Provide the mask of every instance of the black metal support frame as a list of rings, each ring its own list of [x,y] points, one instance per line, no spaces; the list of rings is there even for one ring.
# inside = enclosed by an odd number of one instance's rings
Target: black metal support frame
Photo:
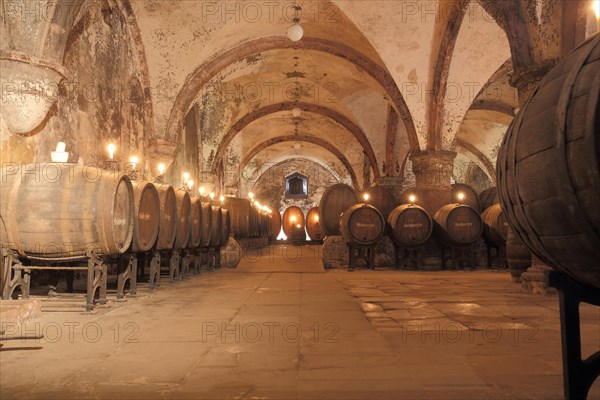
[[[398,269],[410,269],[408,268],[423,270],[425,265],[424,258],[424,246],[408,247],[395,246],[395,268]]]
[[[581,350],[581,339],[579,306],[581,302],[600,306],[600,290],[580,284],[569,277],[557,271],[552,270],[546,273],[546,280],[548,285],[557,289],[559,294],[561,329],[564,389],[565,400],[584,400],[594,382],[600,375],[600,350],[586,359],[582,361]]]
[[[475,245],[471,245],[463,246],[451,246],[453,247],[442,246],[441,252],[442,264],[443,269],[448,269],[448,261],[452,260],[452,269],[463,269],[467,268],[475,270],[477,264],[476,260],[476,256]],[[450,255],[447,254],[447,250],[450,250]]]
[[[356,263],[360,260],[364,260],[367,264],[367,269],[375,269],[375,245],[369,246],[357,246],[352,244],[348,244],[349,252],[349,266],[347,270],[352,271],[356,268]]]

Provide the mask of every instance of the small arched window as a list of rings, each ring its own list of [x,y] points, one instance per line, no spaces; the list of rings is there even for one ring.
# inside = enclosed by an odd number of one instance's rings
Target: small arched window
[[[285,178],[285,195],[287,198],[291,198],[308,197],[308,178],[304,175],[299,173],[295,173],[290,175]]]

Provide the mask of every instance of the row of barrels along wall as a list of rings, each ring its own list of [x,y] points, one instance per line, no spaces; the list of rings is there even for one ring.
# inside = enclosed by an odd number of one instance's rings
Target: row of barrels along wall
[[[271,230],[270,239],[276,239],[282,229],[286,237],[290,239],[300,240],[304,241],[308,234],[309,239],[315,241],[322,240],[324,236],[320,225],[319,218],[318,207],[313,207],[309,209],[305,216],[301,208],[297,206],[291,206],[286,209],[282,216],[279,212],[274,213],[274,217],[271,222]]]
[[[454,184],[452,188],[452,196],[457,199],[460,192],[464,197],[460,204],[452,203],[440,208],[431,218],[425,210],[416,204],[410,204],[410,196],[415,194],[418,199],[418,189],[412,188],[401,194],[402,204],[398,205],[391,194],[384,188],[377,186],[369,189],[369,206],[361,204],[355,191],[347,185],[339,184],[331,187],[324,193],[320,206],[320,218],[326,235],[341,235],[350,243],[357,245],[371,245],[386,233],[400,247],[413,247],[425,243],[432,234],[444,246],[464,246],[474,244],[483,236],[488,242],[497,246],[505,245],[508,234],[508,226],[499,204],[495,188],[490,188],[479,195],[470,186],[463,184]],[[481,215],[482,203],[486,208]]]
[[[232,197],[225,197],[224,203],[224,207],[229,210],[231,227],[231,231],[234,237],[239,238],[267,238],[273,234],[273,217],[266,212],[257,208],[247,199]]]
[[[115,255],[127,252],[144,252],[153,249],[162,250],[225,246],[229,237],[229,213],[218,206],[204,203],[184,192],[167,185],[154,184],[146,181],[132,181],[126,176],[118,172],[70,164],[41,164],[5,166],[2,170],[2,190],[0,194],[0,217],[2,224],[0,235],[2,246],[16,251],[23,257],[44,260],[66,260],[84,257],[89,249],[103,255]]]

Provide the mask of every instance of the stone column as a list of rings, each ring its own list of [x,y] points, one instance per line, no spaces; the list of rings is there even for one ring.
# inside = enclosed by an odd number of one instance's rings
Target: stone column
[[[542,79],[552,68],[558,60],[552,59],[535,65],[517,66],[514,69],[514,73],[511,79],[510,84],[517,89],[519,100],[519,107],[523,107]],[[521,275],[522,283],[522,291],[531,294],[551,294],[557,291],[553,288],[548,287],[545,281],[545,272],[552,269],[532,253],[532,266],[525,272]]]
[[[451,183],[453,168],[453,163],[457,153],[446,151],[424,151],[411,155],[411,159],[416,180],[416,186],[420,196],[426,197],[421,200],[424,208],[432,215],[441,207],[451,202]]]

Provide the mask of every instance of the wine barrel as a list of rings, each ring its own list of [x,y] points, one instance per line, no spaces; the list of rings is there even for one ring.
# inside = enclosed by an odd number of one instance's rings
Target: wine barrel
[[[483,224],[480,214],[473,208],[467,205],[461,204],[449,204],[440,208],[434,215],[434,233],[437,239],[443,244],[449,247],[454,246],[464,246],[473,244],[481,237],[483,230]]]
[[[259,212],[257,208],[254,204],[252,204],[249,211],[249,237],[251,237],[255,238],[259,236]]]
[[[219,247],[224,247],[226,246],[230,236],[231,228],[231,223],[229,210],[223,208],[221,209],[222,213],[222,216],[221,231]]]
[[[174,247],[176,249],[183,249],[187,247],[191,235],[192,217],[191,198],[187,192],[180,190],[175,191],[177,206],[177,212],[178,220],[176,237]]]
[[[282,220],[281,214],[278,210],[274,210],[271,215],[270,224],[271,222],[270,231],[269,229],[270,235],[270,239],[275,240],[279,235],[281,230]]]
[[[160,204],[160,214],[159,231],[156,248],[158,250],[167,250],[173,248],[175,241],[177,225],[177,204],[174,190],[172,186],[164,184],[155,185],[159,196]]]
[[[506,260],[511,276],[512,281],[519,283],[521,282],[521,276],[532,264],[532,255],[528,248],[514,232],[513,230],[509,228],[507,233],[506,250]]]
[[[348,243],[359,246],[369,246],[375,244],[383,236],[385,228],[385,220],[379,211],[373,206],[366,204],[356,204],[343,212],[340,222],[340,233]]]
[[[215,247],[220,246],[221,242],[222,228],[223,226],[222,217],[223,219],[221,207],[217,206],[211,206],[212,219],[211,222],[211,227],[210,246]]]
[[[291,237],[292,231],[292,227],[299,225],[303,230],[305,227],[305,218],[302,209],[296,206],[289,206],[283,214],[282,220],[283,230],[286,236],[287,237]]]
[[[431,236],[433,229],[433,223],[431,218],[427,212],[420,206],[408,204],[404,204],[395,208],[389,215],[387,219],[388,227],[388,231],[391,238],[398,246],[405,247],[414,247],[419,246],[426,242]]]
[[[483,233],[485,238],[494,245],[500,246],[504,246],[506,243],[509,226],[500,204],[495,204],[486,209],[481,215],[484,225],[484,229]]]
[[[499,195],[501,203],[511,226],[533,253],[546,263],[583,284],[600,289],[600,178],[600,42],[600,35],[596,35],[585,42],[557,64],[543,79],[510,125],[499,153],[497,168]]]
[[[212,205],[209,203],[201,203],[202,217],[202,227],[201,234],[200,247],[209,247],[211,244],[212,229],[213,219]]]
[[[456,203],[465,204],[471,207],[479,213],[482,211],[481,206],[479,202],[479,197],[476,191],[470,186],[466,184],[460,183],[456,183],[452,185],[451,194],[451,201]],[[460,193],[464,195],[464,199],[461,201],[459,197]]]
[[[307,212],[306,221],[306,231],[308,235],[311,240],[322,240],[324,236],[319,222],[319,214],[318,207],[313,207]]]
[[[250,210],[251,204],[249,200],[240,198],[230,197],[226,197],[224,203],[225,208],[229,209],[231,222],[231,233],[237,238],[248,237],[249,233]]]
[[[353,188],[345,184],[335,184],[326,189],[322,196],[319,206],[319,221],[323,232],[325,236],[340,235],[339,231],[341,214],[349,208],[359,202],[358,196]]]
[[[132,240],[134,225],[134,197],[132,184],[128,177],[115,171],[108,171],[93,167],[62,163],[38,163],[30,165],[5,164],[1,170],[0,209],[0,219],[5,228],[0,230],[2,246],[16,251],[22,256],[36,259],[55,260],[65,260],[83,257],[89,249],[104,255],[120,254],[129,249]]]
[[[133,181],[132,183],[134,190],[134,230],[132,242],[132,251],[137,252],[145,252],[151,249],[154,245],[158,236],[160,219],[160,201],[158,193],[155,186],[151,182],[145,181]]]
[[[197,198],[191,198],[191,232],[187,247],[190,248],[195,248],[199,247],[201,241],[203,226],[203,220],[202,205],[201,201]]]
[[[386,188],[379,185],[375,185],[364,192],[369,195],[368,203],[374,206],[381,213],[385,220],[386,220],[393,209],[398,205],[392,193]]]
[[[496,187],[491,187],[486,189],[479,194],[479,202],[482,210],[485,210],[495,204],[499,203],[498,191]]]

